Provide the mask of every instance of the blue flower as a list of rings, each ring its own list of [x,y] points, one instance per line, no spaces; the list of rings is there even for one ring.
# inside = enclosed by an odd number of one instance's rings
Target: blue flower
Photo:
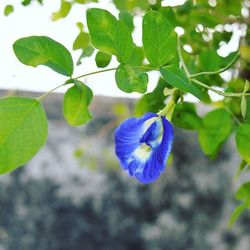
[[[139,118],[132,117],[124,121],[115,131],[115,151],[118,158],[119,158],[122,169],[126,170],[130,176],[133,176],[141,182],[146,184],[156,180],[164,170],[171,150],[174,137],[173,128],[170,122],[165,117],[156,115],[155,113],[146,113],[145,115]]]

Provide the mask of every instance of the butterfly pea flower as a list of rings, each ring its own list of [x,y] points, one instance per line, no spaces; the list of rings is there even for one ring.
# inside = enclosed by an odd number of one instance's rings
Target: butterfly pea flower
[[[123,170],[127,171],[130,176],[134,177],[141,182],[145,184],[155,181],[165,169],[170,152],[171,152],[174,135],[173,128],[171,124],[164,116],[160,116],[154,113],[147,113],[139,118],[133,117],[126,120],[115,130],[115,151]]]

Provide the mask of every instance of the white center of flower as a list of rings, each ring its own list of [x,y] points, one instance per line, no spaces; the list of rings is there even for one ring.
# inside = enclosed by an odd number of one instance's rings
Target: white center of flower
[[[152,151],[151,147],[145,144],[141,144],[134,152],[135,153],[133,153],[136,158],[143,162],[147,161],[150,156],[152,152]]]

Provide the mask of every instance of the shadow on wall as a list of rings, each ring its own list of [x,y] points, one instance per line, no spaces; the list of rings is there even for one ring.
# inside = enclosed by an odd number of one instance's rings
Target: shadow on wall
[[[111,113],[98,112],[94,110],[95,122],[80,128],[71,128],[59,118],[54,119],[50,116],[50,133],[47,145],[28,165],[0,178],[0,250],[124,250],[164,250],[239,250],[250,250],[250,215],[246,213],[231,231],[227,227],[227,220],[235,204],[232,197],[232,176],[239,160],[236,155],[231,154],[233,150],[230,144],[225,146],[216,161],[211,161],[202,155],[198,145],[196,134],[176,129],[173,164],[169,167],[158,181],[150,185],[141,185],[121,171],[114,156],[112,141],[112,125],[110,133],[99,133],[101,129],[111,123],[115,116]],[[111,111],[116,99],[106,104],[103,110]],[[57,112],[53,109],[54,114],[60,113],[60,106],[56,104]]]

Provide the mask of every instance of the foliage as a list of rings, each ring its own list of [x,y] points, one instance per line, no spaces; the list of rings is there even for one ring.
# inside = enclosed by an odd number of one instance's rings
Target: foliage
[[[112,0],[119,13],[118,18],[106,10],[98,8],[88,8],[86,15],[88,19],[83,23],[77,23],[80,31],[73,44],[73,49],[82,51],[81,58],[74,64],[79,65],[84,58],[92,55],[97,48],[95,59],[96,65],[104,69],[79,76],[73,76],[74,63],[71,54],[64,46],[48,37],[44,36],[33,36],[19,39],[13,44],[14,51],[18,59],[24,64],[35,67],[39,65],[45,65],[60,74],[66,76],[64,83],[57,88],[66,85],[72,85],[65,94],[64,103],[64,115],[69,124],[75,126],[83,124],[91,119],[88,107],[92,99],[92,90],[78,80],[83,77],[106,71],[116,70],[115,77],[118,88],[126,93],[137,92],[144,94],[138,102],[135,109],[135,114],[141,114],[152,111],[171,119],[174,126],[197,131],[200,145],[205,154],[210,157],[215,157],[221,146],[232,134],[236,136],[236,145],[243,163],[240,168],[240,174],[250,162],[249,140],[250,134],[250,94],[248,81],[250,76],[249,64],[250,58],[249,1],[245,0],[239,1],[209,1],[205,0],[195,1],[187,0],[183,5],[172,7],[166,7],[162,6],[163,1],[157,0],[153,5],[150,1],[134,0]],[[40,148],[44,143],[47,133],[45,116],[40,103],[53,89],[35,100],[29,100],[22,98],[3,98],[0,102],[1,131],[0,136],[0,173],[8,172],[27,162]],[[52,14],[52,20],[56,20],[67,17],[73,7],[81,7],[97,0],[62,0],[60,9]],[[233,24],[237,25],[238,29],[242,30],[237,51],[232,52],[223,58],[218,52],[224,44],[229,42],[233,35]],[[194,96],[200,101],[209,106],[209,111],[202,119],[196,111],[196,105],[184,101],[188,93]],[[142,17],[142,38],[143,46],[139,47],[133,39],[134,17]],[[157,71],[162,75],[153,92],[147,93],[148,75],[149,71]],[[249,194],[244,195],[243,204],[237,208],[233,214],[232,223],[248,205]],[[105,69],[114,56],[120,64],[115,68]],[[6,16],[14,11],[13,6],[7,4],[4,11]],[[212,92],[221,95],[222,99],[219,103],[213,101]],[[220,73],[229,70],[230,79],[225,81]],[[21,3],[26,6],[36,1],[26,0]],[[86,22],[89,33],[84,30]],[[43,0],[37,0],[41,5]]]

